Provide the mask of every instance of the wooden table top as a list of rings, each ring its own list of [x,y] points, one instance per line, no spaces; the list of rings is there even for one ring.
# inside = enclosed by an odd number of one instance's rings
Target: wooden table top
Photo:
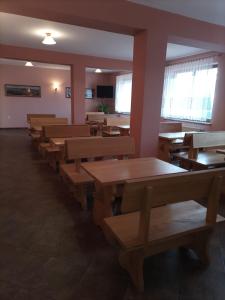
[[[225,156],[225,149],[217,149],[216,152],[222,154],[224,154]]]
[[[50,141],[51,143],[57,146],[63,146],[65,144],[65,140],[69,138],[51,138]]]
[[[137,179],[147,177],[178,173],[186,172],[186,170],[173,165],[155,158],[147,157],[149,158],[141,158],[122,160],[107,160],[103,161],[82,163],[82,167],[96,180],[103,185],[107,185],[123,183],[128,180],[133,179]]]
[[[198,155],[197,159],[192,159],[188,158],[188,153],[177,155],[176,156],[184,159],[187,160],[195,162],[201,165],[208,166],[225,166],[225,158],[224,154],[218,153],[214,151],[208,151],[204,152],[199,152]]]
[[[120,125],[116,126],[117,128],[122,129],[130,129],[130,125]]]
[[[186,133],[197,133],[193,131],[194,132],[178,132],[164,133],[160,133],[159,136],[160,139],[171,140],[179,139],[183,139]]]
[[[36,131],[42,131],[42,126],[33,126],[32,129]]]

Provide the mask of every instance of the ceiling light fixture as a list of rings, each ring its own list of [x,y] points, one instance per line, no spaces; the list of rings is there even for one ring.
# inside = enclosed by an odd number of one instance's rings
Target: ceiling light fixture
[[[98,68],[95,70],[95,73],[102,73],[102,70]]]
[[[25,66],[29,67],[33,67],[33,66],[32,62],[27,61],[25,64]]]
[[[44,44],[48,45],[52,45],[56,44],[56,42],[52,36],[51,33],[47,32],[49,33],[45,33],[45,37],[43,41],[41,42]]]

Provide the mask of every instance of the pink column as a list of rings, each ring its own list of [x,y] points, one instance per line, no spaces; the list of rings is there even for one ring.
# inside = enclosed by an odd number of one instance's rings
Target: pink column
[[[225,54],[221,54],[218,58],[218,72],[216,85],[214,102],[213,111],[213,118],[211,128],[211,130],[225,130],[225,120],[224,116],[225,108],[225,100],[224,102],[225,96],[225,88],[224,84],[225,72]]]
[[[158,30],[154,32],[143,31],[135,35],[134,42],[133,73],[132,102],[131,109],[131,135],[135,137],[137,156],[157,156],[158,137],[159,129],[161,106],[163,86],[165,65],[167,42],[167,37],[163,35]]]
[[[72,124],[84,124],[85,122],[85,103],[84,99],[85,87],[85,67],[82,63],[77,62],[71,65],[71,116]]]

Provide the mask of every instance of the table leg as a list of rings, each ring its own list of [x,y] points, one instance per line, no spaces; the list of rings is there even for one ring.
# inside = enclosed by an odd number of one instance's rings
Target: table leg
[[[158,158],[167,162],[171,162],[170,152],[170,148],[171,144],[166,140],[159,139],[158,150]]]
[[[114,187],[112,186],[102,186],[98,184],[96,184],[96,190],[94,198],[94,200],[93,215],[94,221],[96,225],[102,226],[104,218],[112,216],[112,204],[114,191]]]

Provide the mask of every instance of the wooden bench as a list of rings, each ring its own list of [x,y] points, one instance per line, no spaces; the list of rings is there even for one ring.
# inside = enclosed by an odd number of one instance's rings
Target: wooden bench
[[[216,167],[225,165],[225,156],[215,151],[208,151],[215,149],[219,147],[225,147],[225,131],[214,131],[212,132],[204,132],[190,133],[186,133],[184,140],[184,144],[189,147],[188,153],[182,153],[175,156],[180,159],[183,166],[188,169],[199,169],[210,168],[214,166]]]
[[[188,150],[189,146],[184,144],[184,138],[186,133],[184,132],[169,132],[165,133],[161,133],[159,134],[158,153],[158,158],[165,161],[170,162],[175,153],[178,151],[184,150]]]
[[[87,117],[86,123],[89,125],[90,125],[91,130],[91,134],[95,136],[98,135],[102,135],[102,127],[105,121],[105,114],[102,112],[98,112],[89,114],[88,112]]]
[[[86,117],[87,121],[89,117],[91,115],[105,115],[105,113],[103,112],[86,112]]]
[[[30,118],[30,134],[32,138],[32,140],[36,142],[34,143],[38,146],[41,141],[42,135],[43,126],[50,125],[67,125],[68,123],[68,119],[66,118],[58,118],[54,117],[50,118],[46,118],[42,117],[43,118]],[[35,140],[33,138],[34,136],[35,138]],[[32,134],[35,133],[35,135]]]
[[[44,142],[39,144],[39,150],[43,157],[47,158],[49,162],[49,164],[54,167],[53,168],[57,170],[60,161],[64,161],[64,145],[59,146],[52,143],[51,144],[51,139],[54,138],[65,138],[82,137],[86,137],[90,136],[90,127],[87,125],[49,125],[47,126],[43,126],[43,138]]]
[[[68,123],[68,119],[66,118],[60,118],[56,117],[48,118],[41,117],[43,118],[30,118],[30,123],[31,129],[36,129],[34,128],[38,127],[42,128],[43,126],[50,125],[67,125]]]
[[[94,182],[93,178],[89,175],[82,169],[80,165],[82,159],[96,159],[123,158],[135,153],[134,139],[130,137],[109,138],[95,137],[91,137],[89,138],[79,138],[71,139],[66,141],[65,150],[65,155],[68,160],[74,160],[75,164],[64,164],[60,166],[60,173],[64,179],[68,179],[73,185],[77,187],[78,192],[77,197],[83,208],[86,208],[86,199],[85,186],[86,184]]]
[[[182,132],[182,123],[180,122],[160,122],[160,127],[159,132],[162,133],[178,132]]]
[[[106,117],[105,120],[105,127],[103,130],[103,136],[107,137],[120,136],[120,131],[118,128],[118,126],[130,125],[130,117],[128,116],[116,116],[112,117]]]
[[[27,123],[30,124],[30,122],[31,118],[53,118],[57,116],[54,114],[34,114],[30,113],[28,114],[27,115]]]
[[[104,219],[105,232],[107,239],[116,244],[120,252],[119,259],[120,265],[128,271],[135,286],[142,292],[144,288],[143,269],[144,258],[180,246],[194,249],[204,263],[208,263],[207,246],[210,234],[216,222],[224,221],[225,219],[217,214],[221,187],[224,183],[225,169],[218,170],[203,171],[165,176],[160,176],[150,179],[146,178],[141,180],[128,181],[125,186],[122,204],[122,215],[115,216]],[[207,208],[194,201],[207,197]]]

